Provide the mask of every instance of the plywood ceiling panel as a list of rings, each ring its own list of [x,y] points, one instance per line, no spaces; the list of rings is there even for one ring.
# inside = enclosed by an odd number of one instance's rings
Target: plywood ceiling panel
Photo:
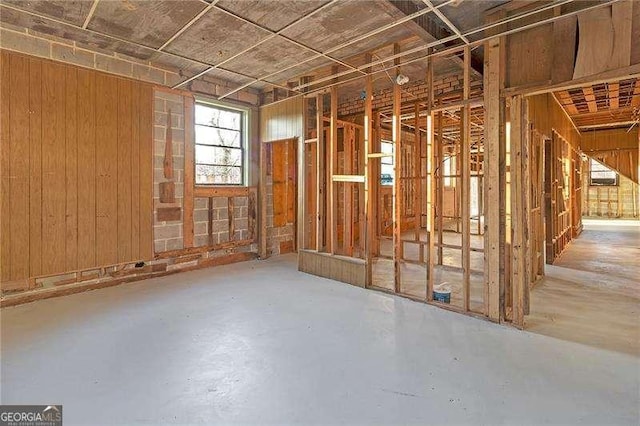
[[[167,46],[165,50],[211,64],[217,64],[250,47],[271,34],[269,31],[263,30],[250,23],[243,21],[217,9],[212,9],[191,26],[174,41]]]
[[[170,0],[146,0],[142,1],[99,1],[88,27],[94,30],[155,48],[162,46],[169,38],[207,6],[198,0],[184,0],[180,1]]]
[[[2,0],[2,3],[14,6],[19,8],[32,10],[42,15],[53,18],[76,25],[82,25],[89,13],[92,5],[92,1],[80,0],[15,0]]]
[[[222,0],[217,3],[217,6],[234,13],[273,31],[278,31],[305,15],[327,3],[329,1],[323,0],[287,0],[271,1],[249,0],[238,1],[236,0]]]

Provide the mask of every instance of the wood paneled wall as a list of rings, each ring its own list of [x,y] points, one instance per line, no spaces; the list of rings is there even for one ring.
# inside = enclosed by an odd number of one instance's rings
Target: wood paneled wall
[[[298,137],[302,138],[303,134],[303,98],[297,97],[260,108],[260,130],[261,140],[265,142]]]
[[[0,278],[2,282],[152,258],[152,136],[153,126],[151,85],[107,74],[28,56],[2,51],[0,55],[1,83],[1,139],[0,143],[1,219]]]

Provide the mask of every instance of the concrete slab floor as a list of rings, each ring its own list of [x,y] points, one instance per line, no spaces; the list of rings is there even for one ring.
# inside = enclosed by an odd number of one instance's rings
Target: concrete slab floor
[[[531,292],[531,314],[525,318],[527,331],[626,353],[640,357],[640,221],[618,220],[584,220],[584,232],[568,246],[554,265],[545,265],[546,278]]]
[[[467,424],[639,424],[640,358],[519,330],[457,314],[417,302],[297,272],[295,254],[275,258],[201,270],[3,309],[1,313],[1,400],[2,404],[63,403],[65,424]]]

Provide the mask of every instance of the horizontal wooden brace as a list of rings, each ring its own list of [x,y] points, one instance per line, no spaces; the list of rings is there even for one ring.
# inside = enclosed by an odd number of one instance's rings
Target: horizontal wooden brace
[[[196,186],[194,189],[194,197],[208,198],[211,197],[241,197],[248,196],[250,191],[256,189],[252,187],[230,187],[210,186],[212,187],[204,186]]]
[[[333,175],[331,179],[335,182],[343,182],[360,183],[364,183],[365,181],[365,176],[361,175]]]

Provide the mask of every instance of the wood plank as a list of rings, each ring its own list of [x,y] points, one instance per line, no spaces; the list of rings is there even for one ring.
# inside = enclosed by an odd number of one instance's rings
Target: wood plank
[[[29,261],[30,265],[29,276],[41,275],[42,267],[42,186],[43,182],[42,173],[42,61],[38,59],[30,59],[29,70],[29,104],[30,114],[29,118],[30,140],[29,156],[30,160],[29,207],[29,217],[30,221],[29,228]]]
[[[165,133],[165,144],[163,164],[163,171],[165,179],[173,179],[174,175],[173,158],[173,148],[172,131],[173,127],[172,120],[172,113],[170,107],[167,111],[167,130]]]
[[[523,199],[529,189],[525,187],[523,171],[524,163],[523,138],[522,96],[514,96],[510,108],[511,131],[510,135],[511,177],[510,185],[511,197],[511,266],[511,292],[512,320],[513,324],[520,327],[524,326],[524,289],[528,282],[528,276],[525,270],[526,244],[524,228],[525,224],[525,215]]]
[[[375,200],[373,195],[376,178],[374,172],[373,164],[369,160],[373,147],[373,122],[372,97],[373,88],[371,75],[366,75],[365,81],[364,120],[364,169],[365,183],[364,204],[366,229],[364,245],[364,249],[366,262],[365,287],[372,285],[373,249],[372,241],[375,237],[376,223],[374,219],[375,216],[373,212],[375,204]]]
[[[65,157],[66,201],[65,241],[66,251],[66,263],[65,270],[74,270],[78,268],[78,152],[77,129],[77,67],[66,66],[65,97],[66,118],[65,121],[66,128],[65,139]]]
[[[139,167],[140,171],[139,200],[140,198],[140,259],[147,260],[153,258],[153,143],[153,89],[151,85],[143,84],[140,89],[140,123],[139,127],[140,135],[139,143],[140,159]]]
[[[10,229],[10,177],[11,172],[10,167],[10,108],[11,84],[10,69],[11,55],[6,51],[0,49],[0,185],[0,282],[8,282],[11,278],[11,252]]]
[[[264,259],[268,257],[267,246],[267,187],[266,183],[267,177],[267,160],[266,149],[267,145],[261,141],[260,146],[260,166],[259,170],[260,174],[259,185],[259,197],[260,213],[259,217],[260,225],[260,229],[258,234],[259,240],[258,254],[261,259]]]
[[[122,79],[118,79],[117,84],[117,197],[117,242],[118,262],[122,263],[133,259],[131,251],[131,206],[132,202],[131,198],[131,134],[132,130],[131,115],[131,102],[132,84],[130,80]]]
[[[47,119],[43,120],[42,135],[43,139],[42,150],[42,167],[43,181],[42,204],[43,208],[42,235],[42,273],[47,274],[59,273],[65,271],[65,219],[66,207],[65,168],[65,111],[64,107],[65,97],[65,66],[50,62],[43,62],[43,85],[42,89],[43,103],[42,115]]]
[[[584,96],[588,106],[589,111],[593,113],[597,112],[598,108],[597,107],[595,95],[592,87],[590,86],[583,88],[583,90]]]
[[[218,197],[239,197],[248,196],[249,192],[256,187],[226,187],[204,186],[196,186],[194,189],[194,196],[199,198]]]
[[[297,192],[296,175],[297,157],[296,155],[298,143],[297,137],[286,142],[287,149],[286,174],[286,186],[287,208],[286,213],[287,219],[287,223],[294,224],[296,223],[296,190]],[[296,228],[294,225],[294,235]]]
[[[493,38],[485,44],[484,83],[485,131],[484,179],[485,233],[484,246],[485,250],[484,261],[485,285],[485,313],[492,321],[499,321],[500,317],[500,179],[500,147],[501,143],[500,126],[500,90],[502,73],[501,68],[501,38]]]
[[[248,239],[254,240],[257,234],[256,229],[257,205],[257,198],[255,189],[249,193],[248,198]]]
[[[230,197],[227,199],[228,215],[228,241],[235,241],[235,204],[234,197]]]
[[[287,223],[287,168],[286,164],[287,158],[287,142],[279,142],[271,143],[270,147],[272,151],[272,186],[273,208],[273,227],[284,227]]]
[[[81,254],[78,258],[78,268],[88,268],[96,265],[96,131],[95,114],[96,102],[95,83],[96,73],[88,70],[78,69],[78,83],[77,110],[78,124],[77,128],[78,146],[78,188],[78,250]]]
[[[195,99],[191,96],[184,96],[184,117],[185,141],[184,150],[185,154],[184,159],[184,178],[183,201],[184,218],[183,225],[183,241],[185,249],[194,245],[194,198],[195,176],[195,140],[194,135],[195,123],[194,119],[195,109]]]
[[[471,111],[469,106],[466,106],[461,109],[460,132],[461,148],[459,166],[461,173],[461,194],[462,250],[461,255],[462,259],[463,279],[462,291],[463,305],[462,307],[465,312],[469,310],[470,296],[470,276],[471,270],[470,247],[470,232],[471,218],[470,214],[471,200],[470,190],[471,168],[471,160],[470,156],[471,144]],[[471,54],[468,45],[464,51],[463,94],[463,98],[468,100],[470,93],[470,62]]]
[[[353,246],[352,242],[353,236],[353,189],[352,185],[344,184],[343,225],[343,246],[347,256],[353,256]],[[355,129],[350,126],[345,126],[343,132],[344,168],[344,172],[346,175],[353,173],[353,144],[355,140]],[[335,183],[336,176],[334,175],[333,179]]]
[[[337,173],[337,161],[338,115],[338,94],[337,87],[333,86],[330,90],[330,130],[329,149],[327,155],[329,178],[326,183],[328,189],[327,194],[327,212],[328,216],[327,225],[327,251],[333,254],[336,252],[338,244],[337,219],[337,211],[338,207],[336,189],[336,184],[332,181],[333,175]]]
[[[10,92],[10,194],[10,210],[11,280],[19,280],[29,276],[29,205],[29,141],[29,123],[29,61],[26,57],[19,55],[14,55],[10,63],[10,84],[12,88]],[[24,91],[27,91],[26,97]]]
[[[131,229],[130,233],[131,249],[131,259],[136,260],[141,259],[140,250],[140,199],[138,195],[140,191],[140,116],[141,98],[140,84],[134,81],[132,84],[131,109],[131,160],[130,164],[131,168],[131,180],[130,184],[131,198]]]
[[[576,79],[600,73],[607,70],[619,68],[616,66],[611,66],[610,62],[614,53],[614,35],[615,31],[612,22],[611,10],[608,6],[590,10],[584,13],[578,14],[579,37],[578,42],[578,47],[573,76],[573,79]]]
[[[553,64],[551,72],[553,82],[558,82],[571,80],[574,72],[575,53],[575,49],[577,33],[577,16],[570,16],[553,21]]]
[[[613,82],[607,84],[608,92],[609,105],[610,109],[618,109],[619,107],[619,82]]]
[[[403,199],[402,195],[401,178],[403,165],[401,161],[402,152],[401,115],[401,89],[399,85],[394,84],[393,89],[393,117],[392,132],[394,160],[394,176],[392,190],[393,241],[394,288],[396,293],[401,292],[401,266],[402,250],[401,235],[402,213]]]
[[[316,123],[317,134],[316,167],[316,215],[317,219],[316,224],[316,251],[322,251],[325,246],[324,241],[325,237],[324,233],[325,227],[325,199],[326,195],[325,190],[325,140],[324,136],[322,111],[323,99],[323,94],[316,95],[316,106],[317,110]]]
[[[633,7],[634,1],[621,1],[611,4],[611,13],[612,25],[614,29],[613,36],[613,45],[612,56],[609,65],[609,69],[615,69],[629,66],[631,62],[632,30]]]
[[[163,222],[180,221],[182,218],[182,213],[181,215],[182,209],[179,207],[158,207],[156,212],[157,216],[157,222]]]
[[[97,174],[96,183],[96,245],[96,258],[98,265],[110,265],[118,262],[118,127],[118,78],[104,74],[98,73],[96,79],[96,167]]]

